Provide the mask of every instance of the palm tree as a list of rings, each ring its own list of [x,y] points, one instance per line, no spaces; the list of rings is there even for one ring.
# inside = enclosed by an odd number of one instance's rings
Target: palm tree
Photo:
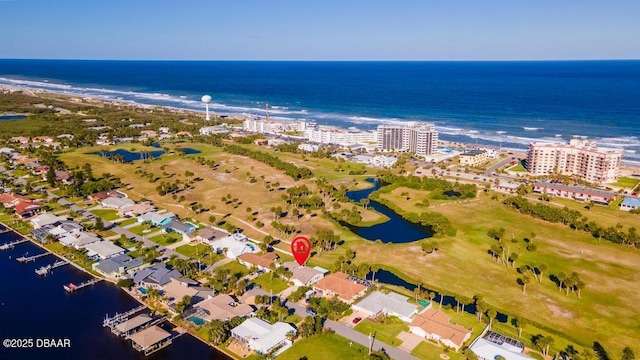
[[[520,286],[521,284],[522,290],[522,294],[525,294],[526,292],[526,285],[530,282],[530,278],[526,275],[522,276],[524,277],[518,278],[518,280],[517,281]]]
[[[375,264],[371,265],[372,278],[372,282],[375,282],[375,276],[377,272],[380,268],[379,265]]]
[[[491,308],[487,311],[487,315],[489,319],[489,329],[491,329],[492,325],[493,318],[494,319],[497,315],[497,313],[495,309]]]

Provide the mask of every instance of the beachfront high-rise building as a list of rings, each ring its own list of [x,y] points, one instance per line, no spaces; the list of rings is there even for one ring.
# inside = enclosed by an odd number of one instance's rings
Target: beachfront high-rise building
[[[377,132],[373,131],[359,130],[354,128],[344,129],[340,129],[332,127],[316,126],[307,128],[304,132],[304,137],[313,142],[328,144],[336,144],[344,146],[348,146],[358,144],[376,143],[377,139]]]
[[[406,125],[380,125],[377,129],[377,139],[378,149],[385,151],[408,151],[423,156],[435,154],[437,152],[438,138],[438,134],[433,124],[423,123],[410,123]]]
[[[572,139],[569,144],[563,143],[533,143],[529,144],[526,167],[529,173],[537,176],[550,174],[554,172],[567,175],[576,175],[586,181],[599,184],[609,183],[617,181],[622,158],[622,151],[598,148],[595,142],[584,139]]]
[[[243,130],[246,131],[265,134],[278,134],[288,132],[304,132],[307,127],[307,122],[303,120],[282,122],[256,118],[248,118],[243,121]]]

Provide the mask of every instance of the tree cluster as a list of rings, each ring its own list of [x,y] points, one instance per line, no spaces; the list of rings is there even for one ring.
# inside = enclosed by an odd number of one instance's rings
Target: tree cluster
[[[245,148],[237,145],[227,145],[223,149],[229,153],[249,157],[253,159],[264,163],[279,170],[283,170],[285,174],[295,179],[301,179],[310,178],[314,176],[312,171],[305,167],[299,167],[293,164],[283,161],[277,157],[270,154]]]

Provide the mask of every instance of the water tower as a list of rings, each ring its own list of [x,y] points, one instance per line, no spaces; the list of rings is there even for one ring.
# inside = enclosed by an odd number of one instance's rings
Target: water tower
[[[206,110],[206,120],[210,120],[209,109],[209,104],[212,100],[212,97],[208,95],[204,95],[203,97],[202,95],[201,101],[205,104]]]

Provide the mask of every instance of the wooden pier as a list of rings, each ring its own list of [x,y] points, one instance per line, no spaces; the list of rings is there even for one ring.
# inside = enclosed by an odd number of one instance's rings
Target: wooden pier
[[[7,250],[12,248],[16,245],[26,242],[30,241],[29,240],[25,238],[22,239],[0,245],[0,250]],[[2,234],[7,232],[11,230],[6,230],[2,232],[0,232],[0,234]]]
[[[66,291],[70,293],[81,289],[88,286],[93,285],[103,280],[99,278],[94,278],[87,281],[81,283],[77,285],[71,283],[67,285],[63,285],[63,287]]]
[[[18,257],[16,260],[21,263],[27,263],[33,261],[34,261],[39,258],[49,255],[51,255],[51,253],[47,252],[40,254],[27,257],[27,256]]]
[[[40,275],[41,276],[45,276],[49,274],[55,268],[69,264],[69,262],[63,260],[59,260],[59,261],[49,265],[41,267],[42,268],[35,269],[36,274]]]
[[[113,330],[115,326],[129,319],[129,317],[147,308],[144,304],[138,307],[121,314],[117,313],[111,318],[107,315],[103,321],[103,327],[108,327]]]

